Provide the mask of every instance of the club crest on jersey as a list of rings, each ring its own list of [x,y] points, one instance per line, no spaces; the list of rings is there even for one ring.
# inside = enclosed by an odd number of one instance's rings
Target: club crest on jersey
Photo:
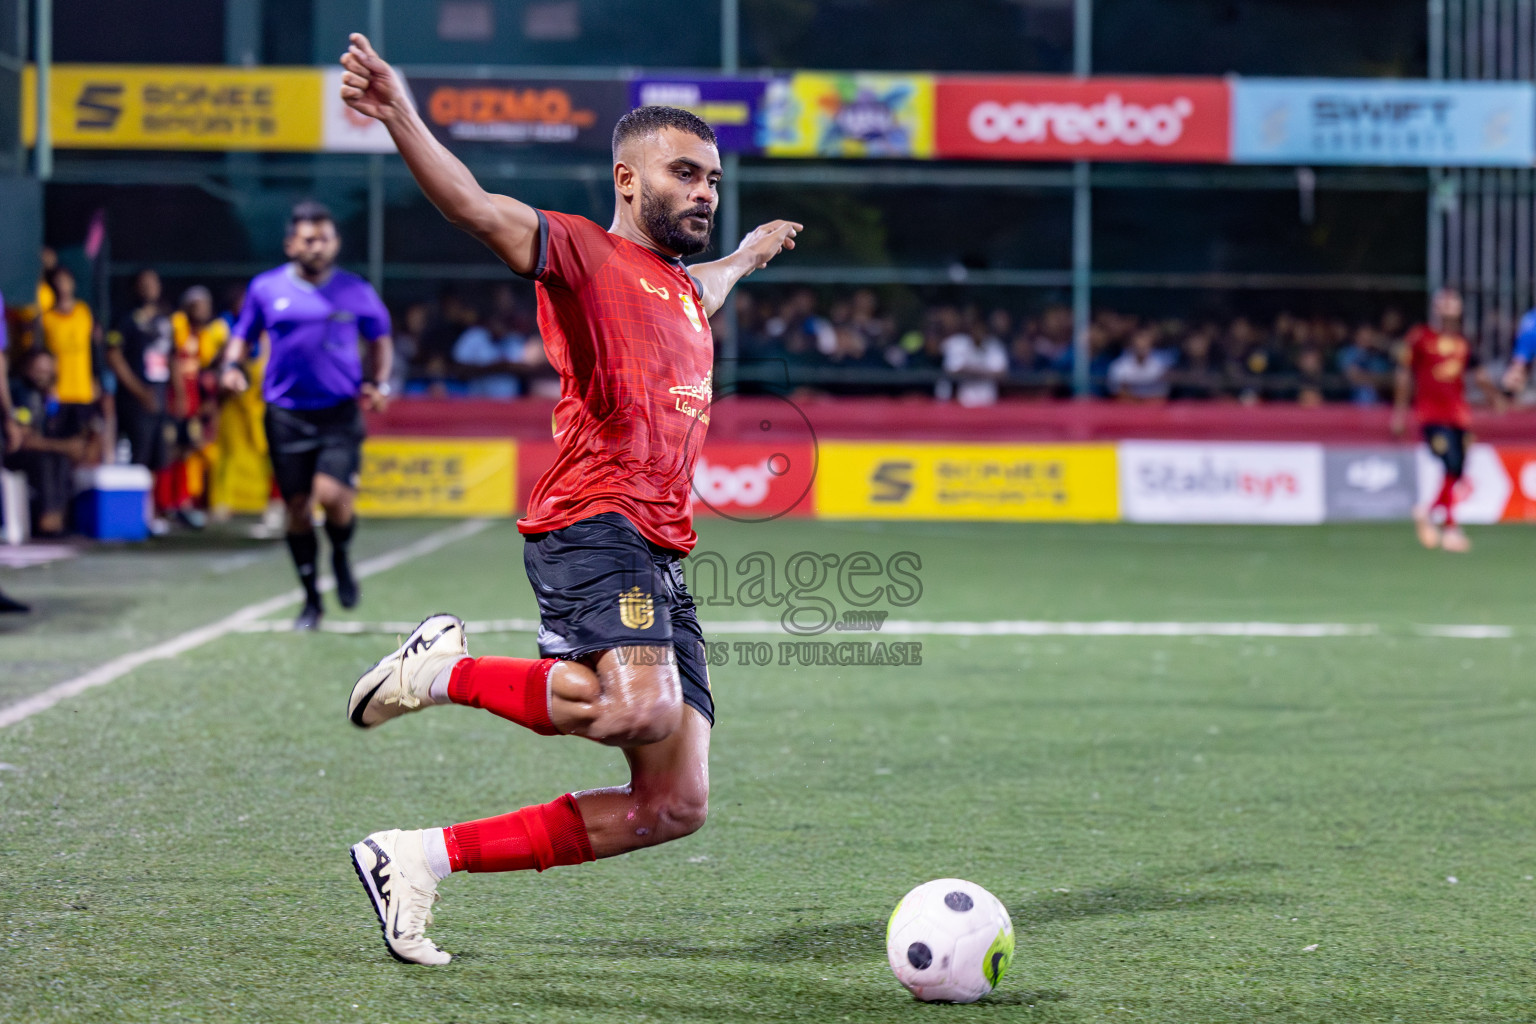
[[[668,301],[670,298],[670,290],[664,286],[655,286],[650,283],[642,276],[639,280],[642,289],[648,293],[658,296],[663,301]]]
[[[681,293],[680,298],[684,311],[696,333],[702,333],[703,326],[699,311],[690,295]]]
[[[680,385],[669,388],[669,393],[676,396],[675,403],[676,410],[705,424],[709,422],[708,408],[712,401],[712,369],[700,383],[692,385]]]
[[[625,628],[640,630],[648,629],[654,624],[654,602],[652,594],[641,591],[639,587],[635,586],[626,591],[622,591],[619,596],[619,618]]]

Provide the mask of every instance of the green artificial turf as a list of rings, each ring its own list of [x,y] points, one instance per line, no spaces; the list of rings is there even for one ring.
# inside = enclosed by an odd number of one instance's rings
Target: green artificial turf
[[[1285,529],[783,523],[701,525],[702,547],[728,556],[914,552],[923,596],[893,619],[1371,622],[1381,634],[1348,638],[885,637],[923,642],[921,667],[717,666],[711,822],[693,838],[619,859],[537,875],[459,876],[445,881],[434,937],[457,957],[447,968],[407,967],[388,958],[345,848],[372,829],[452,823],[624,779],[619,754],[572,738],[541,739],[481,712],[443,707],[362,734],[343,719],[350,681],[394,642],[386,636],[232,635],[0,731],[0,1020],[11,1021],[1163,1021],[1167,1022],[1530,1021],[1536,1013],[1536,692],[1529,667],[1536,532],[1484,530],[1466,559],[1420,551],[1403,527]],[[998,993],[969,1008],[915,1004],[884,966],[883,922],[908,887],[949,874],[986,885],[1012,910],[1019,952]],[[439,609],[483,619],[532,615],[518,540],[506,524],[370,580],[354,619],[416,619]],[[290,585],[266,562],[197,585],[217,593],[199,624]],[[1470,640],[1419,636],[1415,626],[1439,623],[1514,625],[1512,639]],[[528,653],[531,637],[513,633],[470,638],[475,653]],[[778,608],[707,608],[706,619],[777,618]],[[48,623],[23,634],[35,651]]]

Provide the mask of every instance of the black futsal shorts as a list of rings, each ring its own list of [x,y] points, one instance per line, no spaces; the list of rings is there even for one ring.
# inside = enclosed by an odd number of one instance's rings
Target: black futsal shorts
[[[677,665],[684,700],[713,725],[714,707],[709,682],[704,642],[693,599],[686,588],[680,553],[650,543],[627,518],[617,512],[602,513],[557,530],[525,536],[525,567],[540,609],[539,648],[542,657],[578,660],[589,654],[620,647],[671,647]]]
[[[267,405],[264,422],[274,474],[280,493],[286,499],[312,493],[315,474],[324,474],[353,489],[357,489],[365,430],[361,411],[356,401],[348,400],[334,406],[312,410],[293,410]]]
[[[1460,479],[1464,473],[1466,454],[1466,432],[1458,427],[1442,424],[1428,424],[1423,427],[1424,441],[1434,455],[1443,463],[1447,477],[1451,479]]]

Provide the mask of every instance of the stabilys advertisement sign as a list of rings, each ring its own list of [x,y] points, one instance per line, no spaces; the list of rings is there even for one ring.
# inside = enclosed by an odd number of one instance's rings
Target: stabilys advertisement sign
[[[1226,162],[1230,154],[1230,91],[1221,79],[1075,79],[1040,76],[952,77],[940,77],[936,89],[936,151],[940,158],[1030,160],[1108,160]]]
[[[761,153],[767,129],[765,103],[768,80],[746,80],[711,78],[667,78],[663,79],[640,79],[631,83],[631,104],[636,107],[655,105],[677,107],[690,111],[708,123],[715,132],[721,151],[748,154]]]
[[[1325,514],[1323,446],[1315,444],[1156,442],[1124,442],[1119,446],[1121,503],[1128,522],[1170,523],[1321,524]]]
[[[934,78],[930,74],[802,73],[772,82],[767,92],[768,155],[781,157],[930,158],[934,151]]]
[[[614,122],[629,109],[629,84],[621,81],[595,81],[508,79],[412,79],[410,83],[418,108],[430,129],[448,145],[543,145],[577,150],[609,152]]]
[[[306,68],[239,68],[200,66],[55,65],[52,70],[50,122],[53,144],[60,148],[91,149],[254,150],[314,151],[321,147],[322,72]],[[23,111],[25,140],[29,146],[36,140],[35,70],[28,68],[24,81]]]
[[[1527,167],[1536,161],[1536,86],[1519,82],[1431,82],[1427,81],[1239,79],[1234,86],[1234,161],[1246,163],[1368,164],[1423,166],[1494,166]]]
[[[904,519],[1114,521],[1118,516],[1116,453],[1114,445],[903,444],[827,441],[822,444],[815,493],[817,517],[835,519]]]
[[[365,442],[357,505],[361,514],[381,516],[511,516],[514,508],[517,453],[514,441],[490,440],[375,437]]]

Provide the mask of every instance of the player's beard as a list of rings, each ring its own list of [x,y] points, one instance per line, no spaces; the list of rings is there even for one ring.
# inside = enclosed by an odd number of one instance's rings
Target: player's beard
[[[707,206],[689,206],[675,213],[669,211],[665,202],[642,180],[640,217],[647,234],[662,248],[683,257],[697,255],[708,247],[713,226],[713,210]],[[684,223],[687,218],[694,215],[704,216],[708,225],[701,234],[689,230]]]

